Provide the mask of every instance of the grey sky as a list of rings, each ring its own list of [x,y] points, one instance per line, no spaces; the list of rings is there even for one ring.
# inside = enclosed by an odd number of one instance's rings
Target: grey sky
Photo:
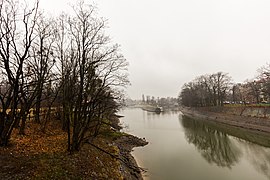
[[[243,82],[244,80],[253,78],[256,74],[256,70],[270,61],[270,0],[264,0],[174,0],[96,0],[100,15],[109,20],[109,28],[107,32],[112,37],[114,42],[121,44],[122,51],[130,64],[129,68],[130,80],[133,85],[127,89],[128,95],[132,98],[141,98],[141,94],[163,97],[172,96],[176,97],[178,94],[182,85],[200,75],[220,71],[227,72],[231,75],[235,82]],[[64,8],[68,7],[66,0],[42,0],[41,6],[52,11],[59,11]]]

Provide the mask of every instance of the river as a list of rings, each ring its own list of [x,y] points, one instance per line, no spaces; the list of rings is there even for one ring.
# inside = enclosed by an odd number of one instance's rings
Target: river
[[[125,117],[121,118],[121,122],[124,127],[124,131],[137,136],[146,138],[149,143],[147,146],[140,148],[135,148],[132,153],[140,167],[147,169],[147,171],[144,175],[144,179],[159,180],[228,180],[270,180],[270,137],[264,134],[256,133],[223,125],[215,124],[209,122],[191,119],[184,116],[179,112],[168,112],[158,114],[144,111],[138,108],[132,109],[126,109],[121,112]]]

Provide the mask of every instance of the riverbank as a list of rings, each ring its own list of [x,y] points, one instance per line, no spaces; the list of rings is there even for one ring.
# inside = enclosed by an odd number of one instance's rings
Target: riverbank
[[[66,133],[61,130],[61,126],[55,122],[49,123],[45,133],[40,132],[40,125],[29,122],[26,128],[26,135],[23,136],[19,135],[17,130],[14,131],[11,141],[10,146],[4,148],[0,146],[0,162],[1,166],[0,171],[0,179],[83,179],[140,179],[142,177],[139,168],[130,153],[133,147],[146,145],[147,143],[142,139],[116,131],[106,129],[90,144],[83,145],[80,151],[70,155],[66,150],[66,146],[67,138]]]
[[[257,131],[268,133],[270,133],[270,126],[269,109],[265,109],[261,110],[263,113],[263,115],[256,115],[252,116],[248,113],[246,112],[253,112],[254,108],[252,109],[249,107],[233,108],[235,107],[225,108],[219,107],[195,108],[185,107],[181,107],[181,112],[185,115],[193,118],[200,119],[209,120],[215,122],[233,126],[252,130]],[[257,109],[254,110],[259,112]]]
[[[120,157],[122,157],[120,162],[121,164],[120,170],[122,175],[123,175],[124,179],[133,180],[142,180],[142,174],[145,170],[143,168],[139,167],[133,156],[132,157],[131,153],[134,147],[144,146],[148,144],[145,140],[132,135],[126,135],[128,136],[123,136],[115,141],[115,142],[118,147],[120,152],[119,153]]]
[[[114,139],[112,139],[114,145],[118,148],[118,158],[120,165],[120,172],[123,177],[123,179],[132,180],[143,180],[142,173],[146,171],[141,167],[139,167],[135,159],[131,154],[131,153],[135,147],[141,147],[147,145],[148,143],[144,138],[140,138],[136,136],[130,134],[124,133],[119,132],[123,128],[118,124],[120,123],[119,118],[124,117],[118,115],[111,119],[113,127],[117,130],[113,130],[114,134],[118,134],[115,138],[113,134],[109,136]]]

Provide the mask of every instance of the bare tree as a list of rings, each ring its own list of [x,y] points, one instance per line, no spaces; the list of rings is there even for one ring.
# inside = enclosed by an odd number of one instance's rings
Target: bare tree
[[[59,26],[57,46],[61,68],[59,68],[62,82],[62,90],[60,94],[62,98],[63,110],[64,126],[68,134],[68,149],[70,152],[78,150],[82,143],[96,136],[106,116],[108,120],[107,114],[117,108],[116,104],[119,94],[115,93],[116,88],[128,84],[126,69],[127,64],[125,59],[119,52],[119,46],[111,44],[109,37],[104,34],[104,30],[106,26],[106,20],[96,17],[96,10],[94,6],[85,4],[81,1],[78,5],[74,7],[75,16],[70,16],[62,15],[58,21]]]
[[[246,101],[246,99],[250,99],[247,97],[250,96],[252,97],[252,102],[254,101],[253,99],[255,99],[255,102],[258,103],[260,102],[261,88],[261,83],[255,80],[250,80],[252,81],[249,81],[245,84],[243,89],[246,89],[246,92],[242,92],[243,96],[242,101]]]
[[[261,91],[263,96],[265,97],[264,100],[268,100],[266,101],[270,102],[270,63],[267,64],[258,69],[259,74],[258,79],[259,77],[259,81],[261,84]]]
[[[55,26],[55,22],[51,19],[47,19],[44,17],[40,16],[36,29],[36,40],[32,47],[32,59],[28,63],[28,67],[32,70],[34,77],[36,88],[35,111],[35,121],[40,124],[40,114],[41,104],[44,99],[49,101],[48,97],[45,97],[43,92],[44,90],[44,86],[50,84],[52,80],[55,80],[55,77],[53,75],[52,69],[55,63],[55,50],[54,44],[56,37],[55,31],[57,31]]]
[[[184,85],[180,94],[179,98],[183,105],[190,106],[223,106],[223,103],[226,97],[229,92],[231,85],[231,80],[230,75],[229,77],[227,73],[218,72],[210,75],[203,75],[188,83]]]
[[[210,78],[211,78],[212,86],[214,97],[214,104],[218,106],[223,106],[224,99],[226,98],[226,95],[231,86],[231,78],[227,73],[219,72],[218,73],[212,74]]]
[[[31,47],[34,37],[34,30],[38,16],[38,1],[35,2],[34,8],[27,8],[27,6],[23,4],[17,4],[16,5],[17,1],[9,0],[0,1],[0,14],[1,12],[0,21],[0,51],[2,74],[7,77],[7,82],[10,87],[4,101],[2,99],[2,111],[4,115],[4,120],[1,121],[3,127],[4,127],[0,133],[1,134],[0,143],[2,145],[7,145],[9,139],[13,129],[18,120],[17,116],[18,112],[17,111],[19,103],[20,95],[20,84],[23,79],[24,75],[23,69],[25,62],[29,57],[29,51]],[[9,116],[6,115],[7,109],[11,109],[10,110]]]

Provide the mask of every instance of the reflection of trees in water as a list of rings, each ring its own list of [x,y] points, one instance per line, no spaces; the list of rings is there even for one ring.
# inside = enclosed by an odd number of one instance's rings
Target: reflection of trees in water
[[[162,118],[163,120],[164,116],[169,117],[174,115],[179,114],[179,111],[174,111],[166,110],[168,111],[159,112],[161,113],[152,112],[144,111],[144,115],[145,113],[148,119],[153,119]]]
[[[180,120],[184,129],[186,138],[188,142],[194,144],[197,149],[206,160],[210,163],[214,163],[219,166],[226,167],[230,168],[237,163],[241,154],[240,150],[230,140],[227,134],[217,130],[204,122],[192,119],[185,116],[180,116]]]
[[[263,147],[253,143],[249,143],[245,141],[241,140],[239,140],[239,145],[245,149],[245,152],[247,157],[250,162],[255,168],[257,171],[263,174],[268,177],[269,180],[270,178],[270,148]]]
[[[185,116],[180,116],[179,119],[181,123],[184,128],[186,138],[188,142],[194,144],[197,149],[206,160],[210,163],[214,163],[219,166],[226,167],[230,168],[238,162],[242,153],[247,158],[257,171],[265,175],[270,179],[270,148],[265,147],[239,138],[230,139],[227,134],[219,130],[214,126],[206,122],[189,118]],[[257,140],[259,138],[253,138]],[[244,151],[240,151],[241,148]]]

